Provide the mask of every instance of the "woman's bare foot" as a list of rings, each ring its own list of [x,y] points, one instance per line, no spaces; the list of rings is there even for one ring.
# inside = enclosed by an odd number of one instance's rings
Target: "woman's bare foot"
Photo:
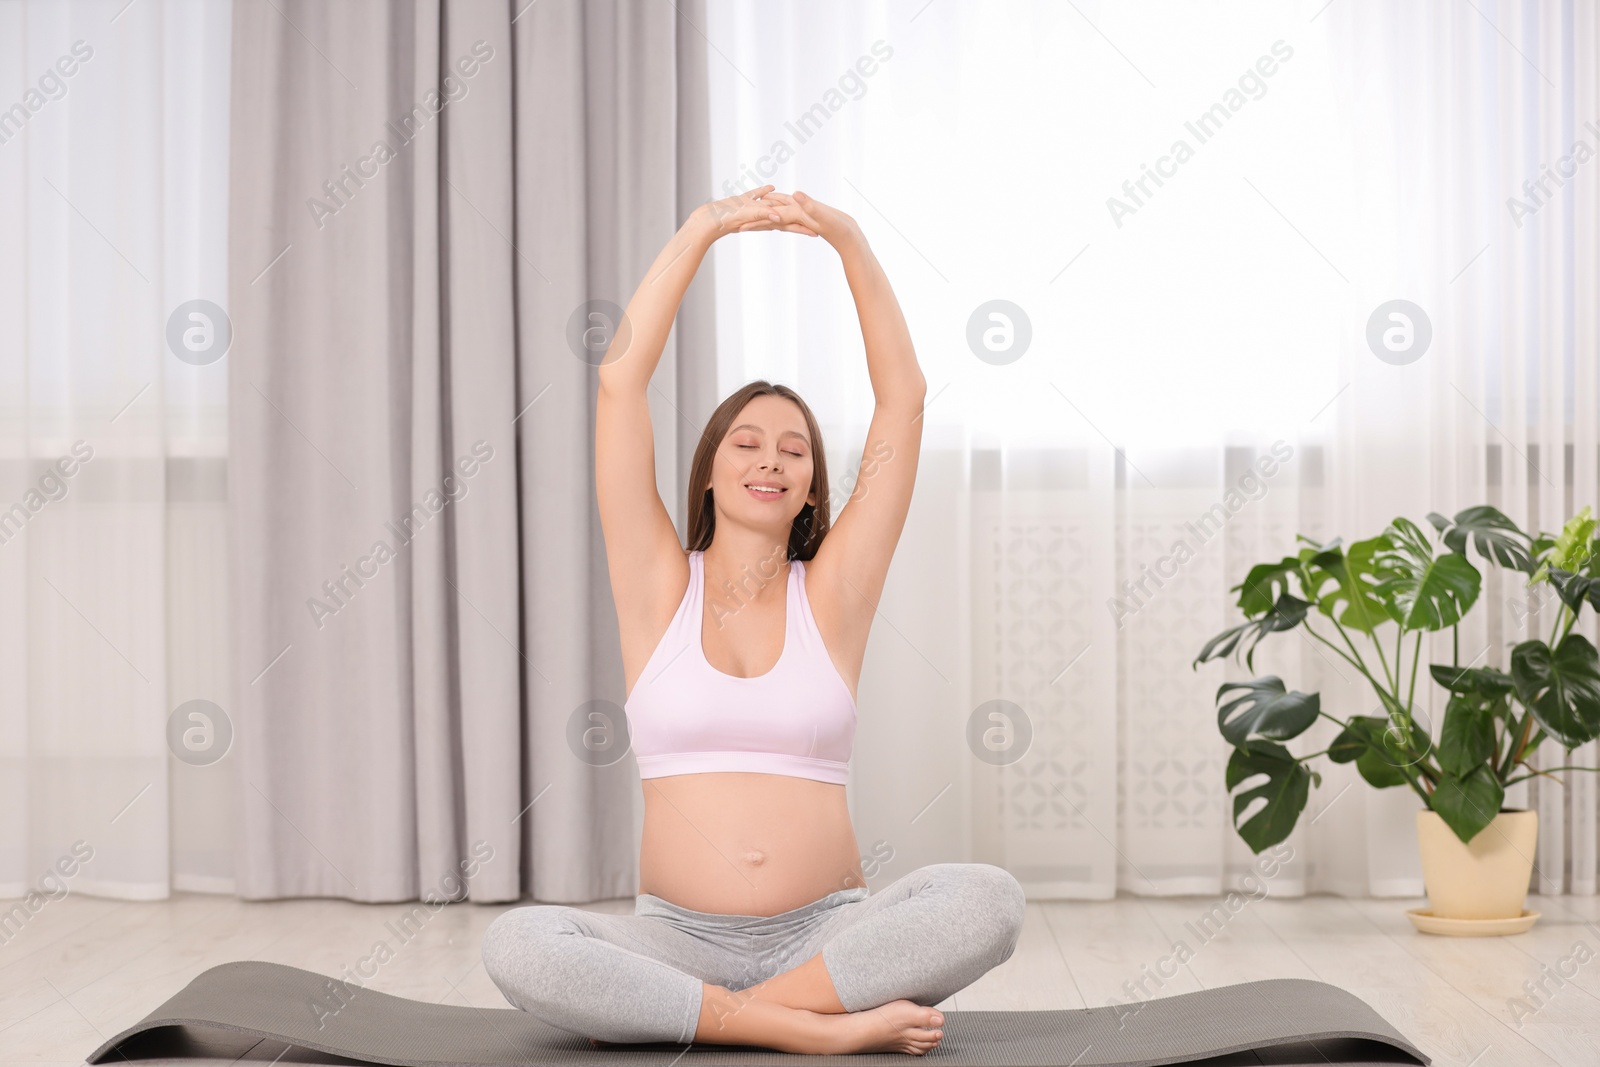
[[[818,1036],[784,1051],[836,1054],[882,1051],[897,1051],[920,1055],[937,1046],[942,1038],[942,1014],[935,1009],[921,1006],[907,1000],[898,1000],[877,1008],[853,1013],[831,1014],[805,1012],[801,1009],[789,1009],[828,1020],[818,1030]],[[614,1043],[591,1037],[591,1044],[598,1049],[614,1047]]]
[[[943,1014],[937,1009],[901,999],[864,1011],[821,1016],[834,1024],[824,1028],[824,1046],[815,1051],[836,1054],[871,1052],[903,1052],[920,1056],[938,1045],[942,1038]]]
[[[804,1054],[844,1054],[879,1051],[897,1051],[920,1056],[938,1045],[942,1038],[943,1012],[902,999],[859,1012],[821,1013],[730,992],[727,988],[706,984],[703,989],[701,1015],[694,1038],[695,1043],[746,1045]]]

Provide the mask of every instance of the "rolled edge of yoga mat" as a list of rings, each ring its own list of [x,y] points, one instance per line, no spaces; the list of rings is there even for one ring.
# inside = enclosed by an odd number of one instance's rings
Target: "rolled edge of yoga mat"
[[[180,1026],[237,1032],[337,1056],[403,1067],[546,1065],[587,1063],[635,1065],[681,1061],[776,1065],[796,1062],[796,1055],[740,1046],[638,1045],[596,1049],[584,1038],[552,1026],[514,1008],[467,1007],[410,1000],[294,967],[260,961],[239,961],[208,968],[140,1021],[108,1040],[86,1059],[91,1064],[105,1062],[128,1038],[163,1027]],[[1433,1062],[1359,997],[1335,986],[1307,979],[1267,979],[1118,1005],[1041,1011],[947,1011],[939,1058],[955,1067],[1108,1067],[1154,1067],[1273,1047],[1316,1064],[1357,1062],[1360,1042],[1376,1042],[1428,1066]],[[904,1064],[904,1053],[804,1056],[806,1065]],[[1341,1045],[1338,1060],[1313,1045],[1320,1040]]]

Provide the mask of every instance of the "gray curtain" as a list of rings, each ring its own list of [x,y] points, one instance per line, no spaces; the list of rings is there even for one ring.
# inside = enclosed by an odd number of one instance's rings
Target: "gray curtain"
[[[240,807],[237,883],[241,897],[327,896],[366,901],[433,899],[584,901],[636,893],[638,777],[631,757],[606,765],[577,757],[567,738],[575,711],[624,695],[618,638],[593,490],[594,360],[569,344],[569,327],[591,299],[625,305],[644,270],[690,209],[710,196],[703,4],[498,0],[467,3],[237,0],[233,20],[229,243],[230,506]],[[716,392],[710,260],[689,292],[653,385],[663,497],[683,528],[681,476]]]

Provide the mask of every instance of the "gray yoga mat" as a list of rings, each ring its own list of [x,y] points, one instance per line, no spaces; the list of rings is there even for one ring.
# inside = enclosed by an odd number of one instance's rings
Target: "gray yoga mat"
[[[836,1067],[906,1064],[918,1058],[898,1053],[803,1057],[745,1046],[641,1044],[594,1048],[586,1038],[555,1028],[513,1008],[478,1008],[417,1001],[347,984],[342,1009],[332,996],[337,980],[314,972],[261,961],[239,961],[211,967],[136,1024],[111,1038],[86,1059],[90,1063],[170,1057],[246,1057],[249,1062],[337,1063],[349,1060],[414,1067],[469,1065],[479,1067],[553,1067],[557,1065],[808,1065]],[[1426,1056],[1359,998],[1333,985],[1305,979],[1268,979],[1144,1001],[1136,1006],[1041,1011],[946,1011],[942,1044],[921,1059],[961,1067],[1142,1067],[1182,1063],[1221,1067],[1431,1064]]]

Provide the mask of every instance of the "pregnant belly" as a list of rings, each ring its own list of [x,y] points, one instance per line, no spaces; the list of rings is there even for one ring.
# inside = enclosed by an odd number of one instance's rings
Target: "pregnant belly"
[[[645,812],[640,861],[640,890],[689,909],[711,913],[768,916],[802,906],[837,890],[865,884],[860,856],[847,808],[844,786],[781,775],[739,772],[715,772],[644,779]]]

